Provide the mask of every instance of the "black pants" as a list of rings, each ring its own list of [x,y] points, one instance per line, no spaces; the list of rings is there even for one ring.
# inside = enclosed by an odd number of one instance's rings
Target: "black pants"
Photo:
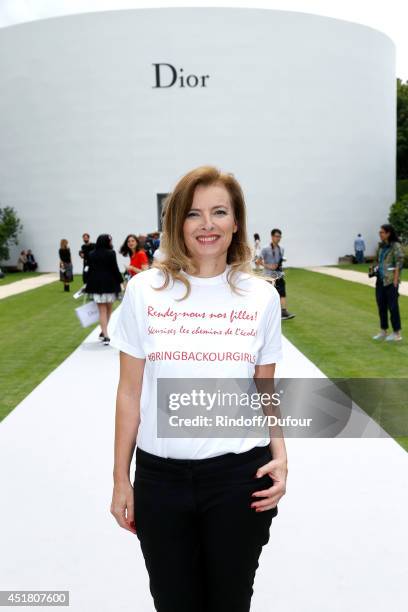
[[[275,287],[277,290],[281,298],[282,297],[286,297],[286,287],[285,280],[282,276],[281,278],[278,278],[275,283]]]
[[[393,283],[384,286],[381,280],[377,278],[376,287],[376,297],[380,319],[380,323],[381,329],[386,330],[388,327],[388,309],[390,312],[391,323],[394,332],[401,330],[401,323],[399,310],[398,297],[399,296],[398,287],[395,287]]]
[[[238,454],[228,453],[220,456],[193,460],[165,459],[136,448],[136,467],[134,485],[135,525],[150,580],[150,589],[157,612],[248,612],[253,591],[253,583],[263,545],[269,541],[269,531],[272,520],[278,513],[277,507],[259,513],[249,506],[253,501],[263,499],[250,496],[252,492],[272,487],[273,481],[269,475],[256,479],[256,469],[272,459],[269,445]]]

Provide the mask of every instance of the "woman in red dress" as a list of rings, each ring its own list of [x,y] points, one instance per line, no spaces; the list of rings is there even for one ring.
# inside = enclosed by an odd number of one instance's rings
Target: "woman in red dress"
[[[148,269],[148,259],[146,253],[141,247],[138,238],[133,234],[129,234],[126,238],[120,249],[120,253],[124,256],[130,256],[130,263],[126,267],[126,275],[128,280],[136,274],[144,270]]]

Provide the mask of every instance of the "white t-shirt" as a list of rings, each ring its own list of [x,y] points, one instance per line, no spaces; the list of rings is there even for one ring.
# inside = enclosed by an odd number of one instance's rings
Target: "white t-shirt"
[[[140,403],[140,421],[136,443],[142,450],[165,458],[198,459],[221,455],[230,452],[239,453],[247,451],[256,446],[265,446],[271,441],[267,432],[265,437],[223,438],[157,438],[157,378],[253,378],[255,365],[275,363],[282,358],[280,298],[275,287],[264,280],[244,273],[235,276],[234,280],[239,289],[248,290],[238,295],[232,291],[227,281],[228,265],[222,274],[207,278],[196,277],[185,274],[191,285],[191,292],[188,298],[177,302],[185,293],[185,286],[179,281],[171,281],[166,289],[159,291],[152,289],[163,284],[163,273],[156,268],[143,271],[130,279],[116,319],[110,326],[110,344],[126,354],[146,359]]]

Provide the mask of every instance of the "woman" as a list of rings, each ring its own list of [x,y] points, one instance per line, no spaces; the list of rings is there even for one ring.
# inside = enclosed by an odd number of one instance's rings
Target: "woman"
[[[108,234],[101,234],[96,241],[95,249],[89,252],[88,257],[88,262],[89,268],[85,290],[96,303],[99,311],[99,317],[101,328],[101,332],[99,336],[104,345],[108,345],[110,341],[107,330],[112,310],[113,304],[118,298],[121,291],[121,285],[123,281],[123,277],[119,270],[115,253],[113,249],[111,236]]]
[[[22,250],[20,254],[17,263],[17,267],[18,271],[23,272],[27,271],[27,255],[25,250]]]
[[[262,269],[260,265],[259,264],[259,260],[261,256],[261,244],[260,237],[258,233],[255,233],[254,236],[253,258],[252,260],[253,264],[253,270],[257,271]]]
[[[378,268],[376,283],[376,298],[380,320],[381,331],[372,338],[376,340],[397,341],[402,341],[401,328],[401,324],[398,299],[399,295],[398,289],[400,281],[400,275],[404,260],[404,254],[398,237],[394,228],[391,224],[384,224],[380,227],[379,234],[381,240],[377,248],[373,265]],[[390,312],[391,324],[393,329],[392,333],[388,334],[388,311]]]
[[[126,275],[129,279],[138,273],[148,268],[148,259],[144,249],[141,248],[138,238],[133,234],[129,234],[126,238],[119,251],[121,255],[130,257],[130,264],[126,268]]]
[[[60,275],[60,280],[64,285],[64,291],[69,293],[70,289],[70,284],[73,280],[73,267],[72,263],[70,250],[68,244],[68,240],[62,239],[60,242],[59,257],[60,261],[59,265]]]
[[[137,534],[145,560],[156,610],[160,612],[189,612],[201,610],[201,601],[208,612],[245,612],[249,611],[254,578],[262,548],[268,541],[271,522],[277,514],[277,503],[285,492],[287,457],[283,438],[267,435],[250,439],[247,431],[239,437],[197,437],[193,435],[158,437],[157,429],[165,411],[160,415],[157,391],[158,379],[171,384],[184,383],[184,378],[225,378],[273,379],[276,363],[281,357],[281,322],[279,296],[275,288],[250,271],[252,253],[247,239],[245,202],[240,186],[232,175],[221,173],[215,168],[204,166],[191,171],[178,182],[169,199],[163,223],[163,259],[129,281],[110,342],[120,350],[120,377],[117,394],[114,477],[111,512],[121,527]],[[129,467],[136,442],[136,469],[133,488],[129,476]]]

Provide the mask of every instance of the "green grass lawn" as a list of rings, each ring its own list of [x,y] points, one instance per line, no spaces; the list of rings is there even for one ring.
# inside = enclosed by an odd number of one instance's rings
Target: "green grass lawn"
[[[11,273],[5,273],[5,277],[1,279],[0,280],[0,287],[17,281],[42,275],[44,273],[34,272],[15,272]]]
[[[374,289],[368,286],[305,270],[292,268],[286,271],[288,309],[296,314],[296,318],[282,323],[283,333],[301,351],[329,378],[397,378],[406,379],[408,374],[408,336],[399,343],[376,342],[370,338],[379,328],[379,324],[375,300]],[[389,433],[406,430],[407,412],[406,399],[403,395],[403,383],[395,385],[398,392],[392,403],[382,406],[373,401],[373,383],[366,389],[366,393],[361,393],[361,384],[356,383],[355,388],[361,407],[374,416],[380,412],[383,426]],[[399,300],[402,324],[408,321],[408,297],[400,296]],[[408,448],[407,440],[404,448]],[[392,429],[387,428],[388,423]]]
[[[82,286],[82,277],[76,274],[69,293],[64,293],[62,283],[58,281],[36,289],[0,300],[0,333],[2,349],[0,353],[0,421],[74,350],[95,327],[82,328],[74,311],[75,307],[81,305],[82,301],[73,299],[71,294]]]

